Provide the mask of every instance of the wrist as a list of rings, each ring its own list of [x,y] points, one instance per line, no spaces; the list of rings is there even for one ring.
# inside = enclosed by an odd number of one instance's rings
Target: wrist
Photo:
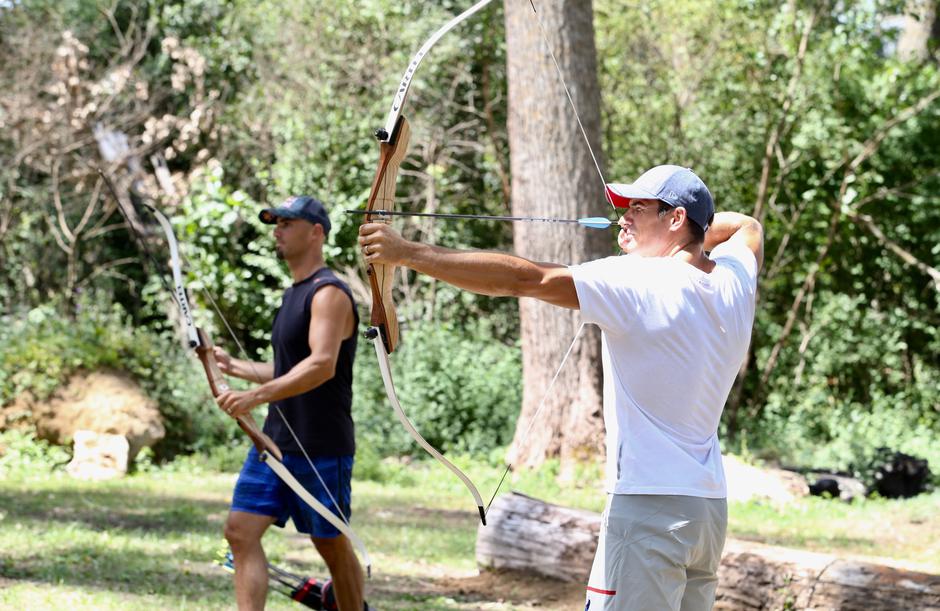
[[[407,241],[403,244],[402,255],[398,265],[420,271],[421,263],[424,258],[424,251],[428,250],[427,245],[419,242]]]
[[[262,385],[254,388],[248,391],[248,395],[252,406],[252,409],[260,404],[268,402],[267,397]]]

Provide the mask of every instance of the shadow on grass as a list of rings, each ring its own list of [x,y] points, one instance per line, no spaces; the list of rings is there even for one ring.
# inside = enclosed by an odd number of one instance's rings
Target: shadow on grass
[[[546,610],[578,608],[583,602],[583,586],[521,574],[505,573],[485,574],[464,578],[417,578],[398,576],[374,577],[367,584],[368,599],[374,608],[390,611],[476,609],[498,603],[515,608],[535,608]],[[23,586],[36,589],[71,587],[80,588],[89,597],[109,601],[111,606],[133,608],[132,598],[145,598],[151,608],[234,608],[234,594],[230,575],[219,570],[218,574],[196,573],[161,573],[147,572],[146,579],[98,579],[92,580],[71,578],[63,580],[0,577],[2,587]],[[270,590],[267,597],[271,607],[301,609],[281,594]],[[31,605],[30,610],[43,607]],[[327,576],[314,575],[321,579]]]
[[[94,484],[83,482],[34,480],[26,482],[4,482],[0,487],[0,578],[18,583],[47,585],[52,588],[73,586],[89,591],[192,596],[230,583],[224,573],[208,578],[191,570],[199,563],[211,566],[217,541],[221,540],[221,525],[228,508],[227,502],[172,494],[160,489],[142,489],[133,482]]]
[[[7,520],[14,519],[23,525],[47,523],[72,524],[79,523],[93,530],[106,531],[120,530],[127,531],[144,530],[151,532],[179,533],[202,529],[218,530],[220,522],[208,518],[228,511],[228,503],[188,498],[184,496],[168,496],[161,492],[149,492],[118,490],[72,490],[42,491],[20,490],[16,491],[0,490],[0,510]]]
[[[0,577],[9,584],[15,582],[44,583],[58,587],[71,586],[102,591],[123,592],[139,595],[150,594],[175,596],[183,591],[188,597],[230,586],[231,578],[220,568],[215,576],[211,570],[211,550],[200,564],[205,566],[194,571],[192,559],[179,554],[173,546],[168,546],[164,551],[156,553],[150,549],[146,554],[137,549],[115,549],[89,544],[58,546],[54,557],[44,554],[19,555],[15,559],[5,556],[0,559]]]
[[[372,518],[387,526],[394,527],[412,527],[419,526],[426,527],[430,524],[437,529],[445,529],[474,527],[479,524],[478,512],[474,511],[455,510],[432,508],[404,504],[399,506],[390,506],[382,508],[365,508],[359,513],[364,517]]]
[[[24,608],[38,608],[31,599],[38,591],[52,599],[76,589],[89,595],[106,608],[133,608],[137,596],[153,601],[153,608],[231,608],[234,602],[230,575],[214,564],[215,552],[221,540],[221,527],[227,508],[225,484],[189,479],[175,493],[173,483],[130,480],[98,485],[63,481],[0,482],[0,582],[10,597],[4,601],[18,606],[19,601],[30,601]],[[473,539],[478,523],[475,512],[393,503],[376,507],[364,497],[354,523],[376,550],[406,559],[422,558],[431,574],[388,574],[378,565],[368,585],[369,597],[383,610],[425,609],[430,610],[478,609],[483,602],[504,601],[515,606],[554,600],[570,591],[571,583],[560,587],[549,580],[511,575],[459,577],[459,571],[446,568],[451,558],[472,554]],[[327,576],[307,538],[287,530],[289,563],[317,571],[316,578]],[[268,597],[275,608],[292,608],[295,603],[272,591]],[[574,608],[569,604],[553,608]]]

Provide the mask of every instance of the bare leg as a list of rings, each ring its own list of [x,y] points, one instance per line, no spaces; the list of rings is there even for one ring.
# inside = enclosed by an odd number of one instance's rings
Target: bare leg
[[[321,538],[311,537],[312,541],[329,568],[333,582],[337,603],[340,611],[362,611],[364,604],[364,576],[363,571],[349,539],[342,534],[334,538]]]
[[[235,568],[234,581],[237,605],[240,611],[259,611],[264,609],[268,584],[268,573],[266,557],[261,542],[263,534],[274,521],[273,517],[231,510],[225,523],[224,534],[232,550]]]

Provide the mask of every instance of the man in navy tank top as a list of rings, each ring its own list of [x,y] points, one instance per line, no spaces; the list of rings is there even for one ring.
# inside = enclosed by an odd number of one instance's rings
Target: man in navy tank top
[[[256,406],[271,404],[263,429],[282,450],[285,466],[320,502],[348,523],[351,507],[351,475],[355,450],[354,429],[351,412],[353,365],[356,350],[358,317],[351,291],[325,264],[322,249],[332,226],[323,203],[310,196],[294,196],[275,208],[261,210],[260,220],[274,226],[277,256],[286,262],[293,280],[274,318],[272,334],[273,363],[238,360],[216,347],[216,357],[223,372],[258,384],[249,390],[231,391],[220,396],[217,403],[234,418],[250,413]],[[268,581],[266,557],[260,539],[272,524],[283,527],[290,517],[298,531],[308,535],[330,570],[340,610],[351,611],[363,610],[363,572],[350,540],[299,498],[265,463],[259,461],[256,449],[251,449],[237,481],[224,532],[234,555],[236,596],[239,609],[263,609]]]

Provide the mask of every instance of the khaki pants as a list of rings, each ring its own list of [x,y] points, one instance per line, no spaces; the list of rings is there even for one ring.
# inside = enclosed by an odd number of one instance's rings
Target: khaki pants
[[[587,590],[586,611],[653,611],[664,610],[687,611],[705,611],[712,608],[717,587],[717,573],[725,538],[727,523],[727,504],[725,499],[710,499],[686,496],[658,495],[610,495],[604,512],[599,542]]]

